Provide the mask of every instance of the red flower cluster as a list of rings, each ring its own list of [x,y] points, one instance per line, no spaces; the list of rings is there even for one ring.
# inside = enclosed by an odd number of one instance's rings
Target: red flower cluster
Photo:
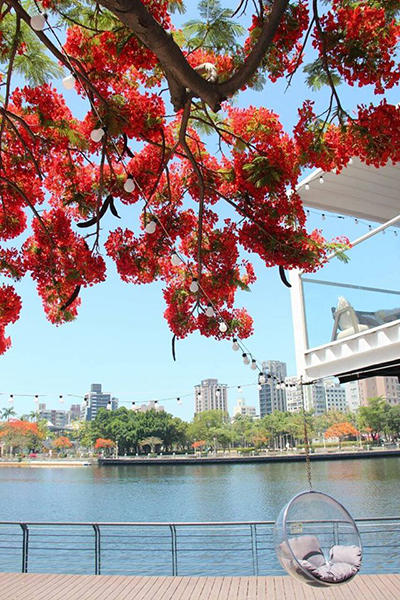
[[[389,4],[384,0],[371,2],[366,0],[356,4],[347,0],[335,0],[332,9],[320,19],[324,32],[322,37],[315,27],[313,46],[322,54],[325,48],[330,67],[337,70],[351,86],[357,81],[359,86],[370,84],[374,85],[376,93],[383,93],[385,89],[393,87],[400,79],[400,69],[396,63],[396,55],[400,34],[400,26],[394,18],[388,14]]]

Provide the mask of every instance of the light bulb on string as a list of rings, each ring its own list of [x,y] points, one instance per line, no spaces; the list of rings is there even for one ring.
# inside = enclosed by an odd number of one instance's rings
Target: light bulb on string
[[[326,218],[326,216],[323,212],[321,216],[321,217],[324,222]]]
[[[348,162],[348,165],[352,165],[353,164],[353,160],[351,157]]]
[[[124,190],[128,193],[129,193],[133,192],[136,186],[135,187],[135,183],[132,177],[130,176],[128,176],[124,184]]]
[[[35,395],[34,400],[35,403],[38,403],[39,401],[39,395]]]
[[[194,278],[191,283],[189,287],[189,290],[193,293],[197,293],[199,289],[199,285],[198,284],[197,279]]]
[[[8,401],[9,403],[13,403],[14,399],[14,398],[13,394],[10,394]]]
[[[182,261],[178,255],[174,252],[171,256],[171,263],[172,265],[177,267],[181,265],[182,265]]]
[[[149,234],[153,234],[155,232],[156,228],[156,222],[152,220],[146,225],[145,230],[145,232]]]
[[[158,406],[158,401],[156,400],[155,399],[154,404],[155,407]]]
[[[100,142],[103,137],[105,133],[104,129],[103,128],[99,128],[97,129],[93,129],[91,132],[90,136],[92,141],[98,143],[96,142]]]
[[[259,383],[261,384],[265,384],[266,380],[266,378],[264,374],[260,374],[259,379]]]
[[[321,185],[324,184],[324,179],[322,175],[319,177],[319,182]]]
[[[38,14],[40,15],[35,15],[31,17],[30,21],[30,25],[33,30],[36,31],[41,31],[43,30],[46,23],[47,15],[45,14]]]
[[[210,318],[214,317],[215,313],[214,314],[214,310],[211,304],[208,304],[207,308],[205,312],[206,316]]]
[[[177,400],[177,404],[179,405],[182,405],[182,401],[178,396]]]
[[[358,225],[359,222],[357,218],[356,217],[354,221],[355,225]]]
[[[238,349],[240,348],[236,338],[233,338],[232,349],[232,350],[236,351],[240,350]]]
[[[63,395],[59,395],[59,401],[60,403],[64,403],[64,400]]]
[[[308,191],[310,190],[310,185],[307,183],[305,186],[305,190]]]
[[[256,370],[257,368],[257,364],[255,359],[252,359],[251,364],[251,368],[252,370]]]
[[[219,326],[219,330],[221,333],[225,333],[226,332],[228,328],[225,322],[221,322]]]
[[[372,229],[372,225],[370,224],[368,226],[370,232]]]
[[[242,386],[238,386],[238,393],[240,394],[244,393],[243,392]]]
[[[219,398],[220,396],[221,391],[219,387],[216,391],[216,398]]]
[[[112,405],[110,400],[107,404],[106,409],[110,411],[112,410]]]
[[[242,355],[243,359],[243,363],[246,365],[249,365],[250,364],[250,360],[246,353],[243,353]]]
[[[75,76],[71,74],[63,78],[62,83],[63,87],[68,90],[71,90],[75,88]]]
[[[397,231],[394,231],[394,232],[395,237],[399,236],[398,235]]]
[[[135,401],[132,401],[131,405],[131,409],[134,410],[136,405]]]

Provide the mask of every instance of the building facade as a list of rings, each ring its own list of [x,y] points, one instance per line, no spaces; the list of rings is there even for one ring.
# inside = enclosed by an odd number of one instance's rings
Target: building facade
[[[107,409],[108,406],[111,405],[111,410],[116,410],[118,407],[118,399],[113,397],[108,393],[104,393],[102,390],[102,384],[91,384],[90,392],[85,394],[83,404],[81,408],[81,420],[88,421],[93,421],[96,417],[100,409],[103,408]]]
[[[47,409],[46,404],[42,403],[39,403],[38,410],[39,418],[47,421],[47,423],[51,423],[55,428],[63,428],[67,426],[68,422],[67,412],[65,410],[51,409]]]
[[[218,383],[218,379],[206,379],[201,381],[201,384],[195,386],[195,414],[210,410],[217,410],[228,411],[228,400],[227,385]]]
[[[306,411],[312,411],[317,416],[322,414],[328,410],[326,400],[326,391],[322,381],[318,381],[308,384],[301,385],[298,376],[292,376],[285,378],[287,410],[289,412],[299,412],[302,408],[304,398],[304,407]]]
[[[355,411],[361,406],[367,406],[369,398],[381,397],[391,405],[396,405],[400,404],[400,385],[398,377],[371,377],[347,383],[345,386],[346,388],[347,400],[350,410]]]
[[[287,368],[286,363],[275,360],[271,360],[262,362],[262,371],[267,381],[261,385],[259,391],[259,396],[260,418],[262,418],[274,411],[286,412],[286,391],[285,386],[281,386],[281,382],[284,382],[287,375]]]
[[[234,418],[239,415],[245,417],[257,418],[256,410],[256,406],[247,406],[244,398],[238,398],[236,404],[233,409],[233,418]]]
[[[349,406],[347,401],[346,392],[345,388],[340,385],[334,378],[330,378],[323,381],[323,385],[325,390],[325,394],[326,410],[329,411],[334,410],[338,410],[343,412],[347,412],[349,410]]]

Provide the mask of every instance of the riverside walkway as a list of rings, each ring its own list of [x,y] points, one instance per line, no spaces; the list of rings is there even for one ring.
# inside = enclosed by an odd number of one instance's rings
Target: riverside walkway
[[[191,600],[400,600],[400,575],[359,575],[347,585],[322,589],[306,586],[289,577],[154,577],[34,574],[0,573],[0,600]]]

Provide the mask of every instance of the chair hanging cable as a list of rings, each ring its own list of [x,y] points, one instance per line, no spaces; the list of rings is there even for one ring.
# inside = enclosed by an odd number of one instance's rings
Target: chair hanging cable
[[[303,376],[301,376],[300,379],[301,398],[302,408],[302,412],[304,435],[305,453],[306,463],[307,477],[309,489],[312,490],[311,468],[310,451],[310,447],[309,443],[307,422],[306,417],[304,397],[303,382]]]

